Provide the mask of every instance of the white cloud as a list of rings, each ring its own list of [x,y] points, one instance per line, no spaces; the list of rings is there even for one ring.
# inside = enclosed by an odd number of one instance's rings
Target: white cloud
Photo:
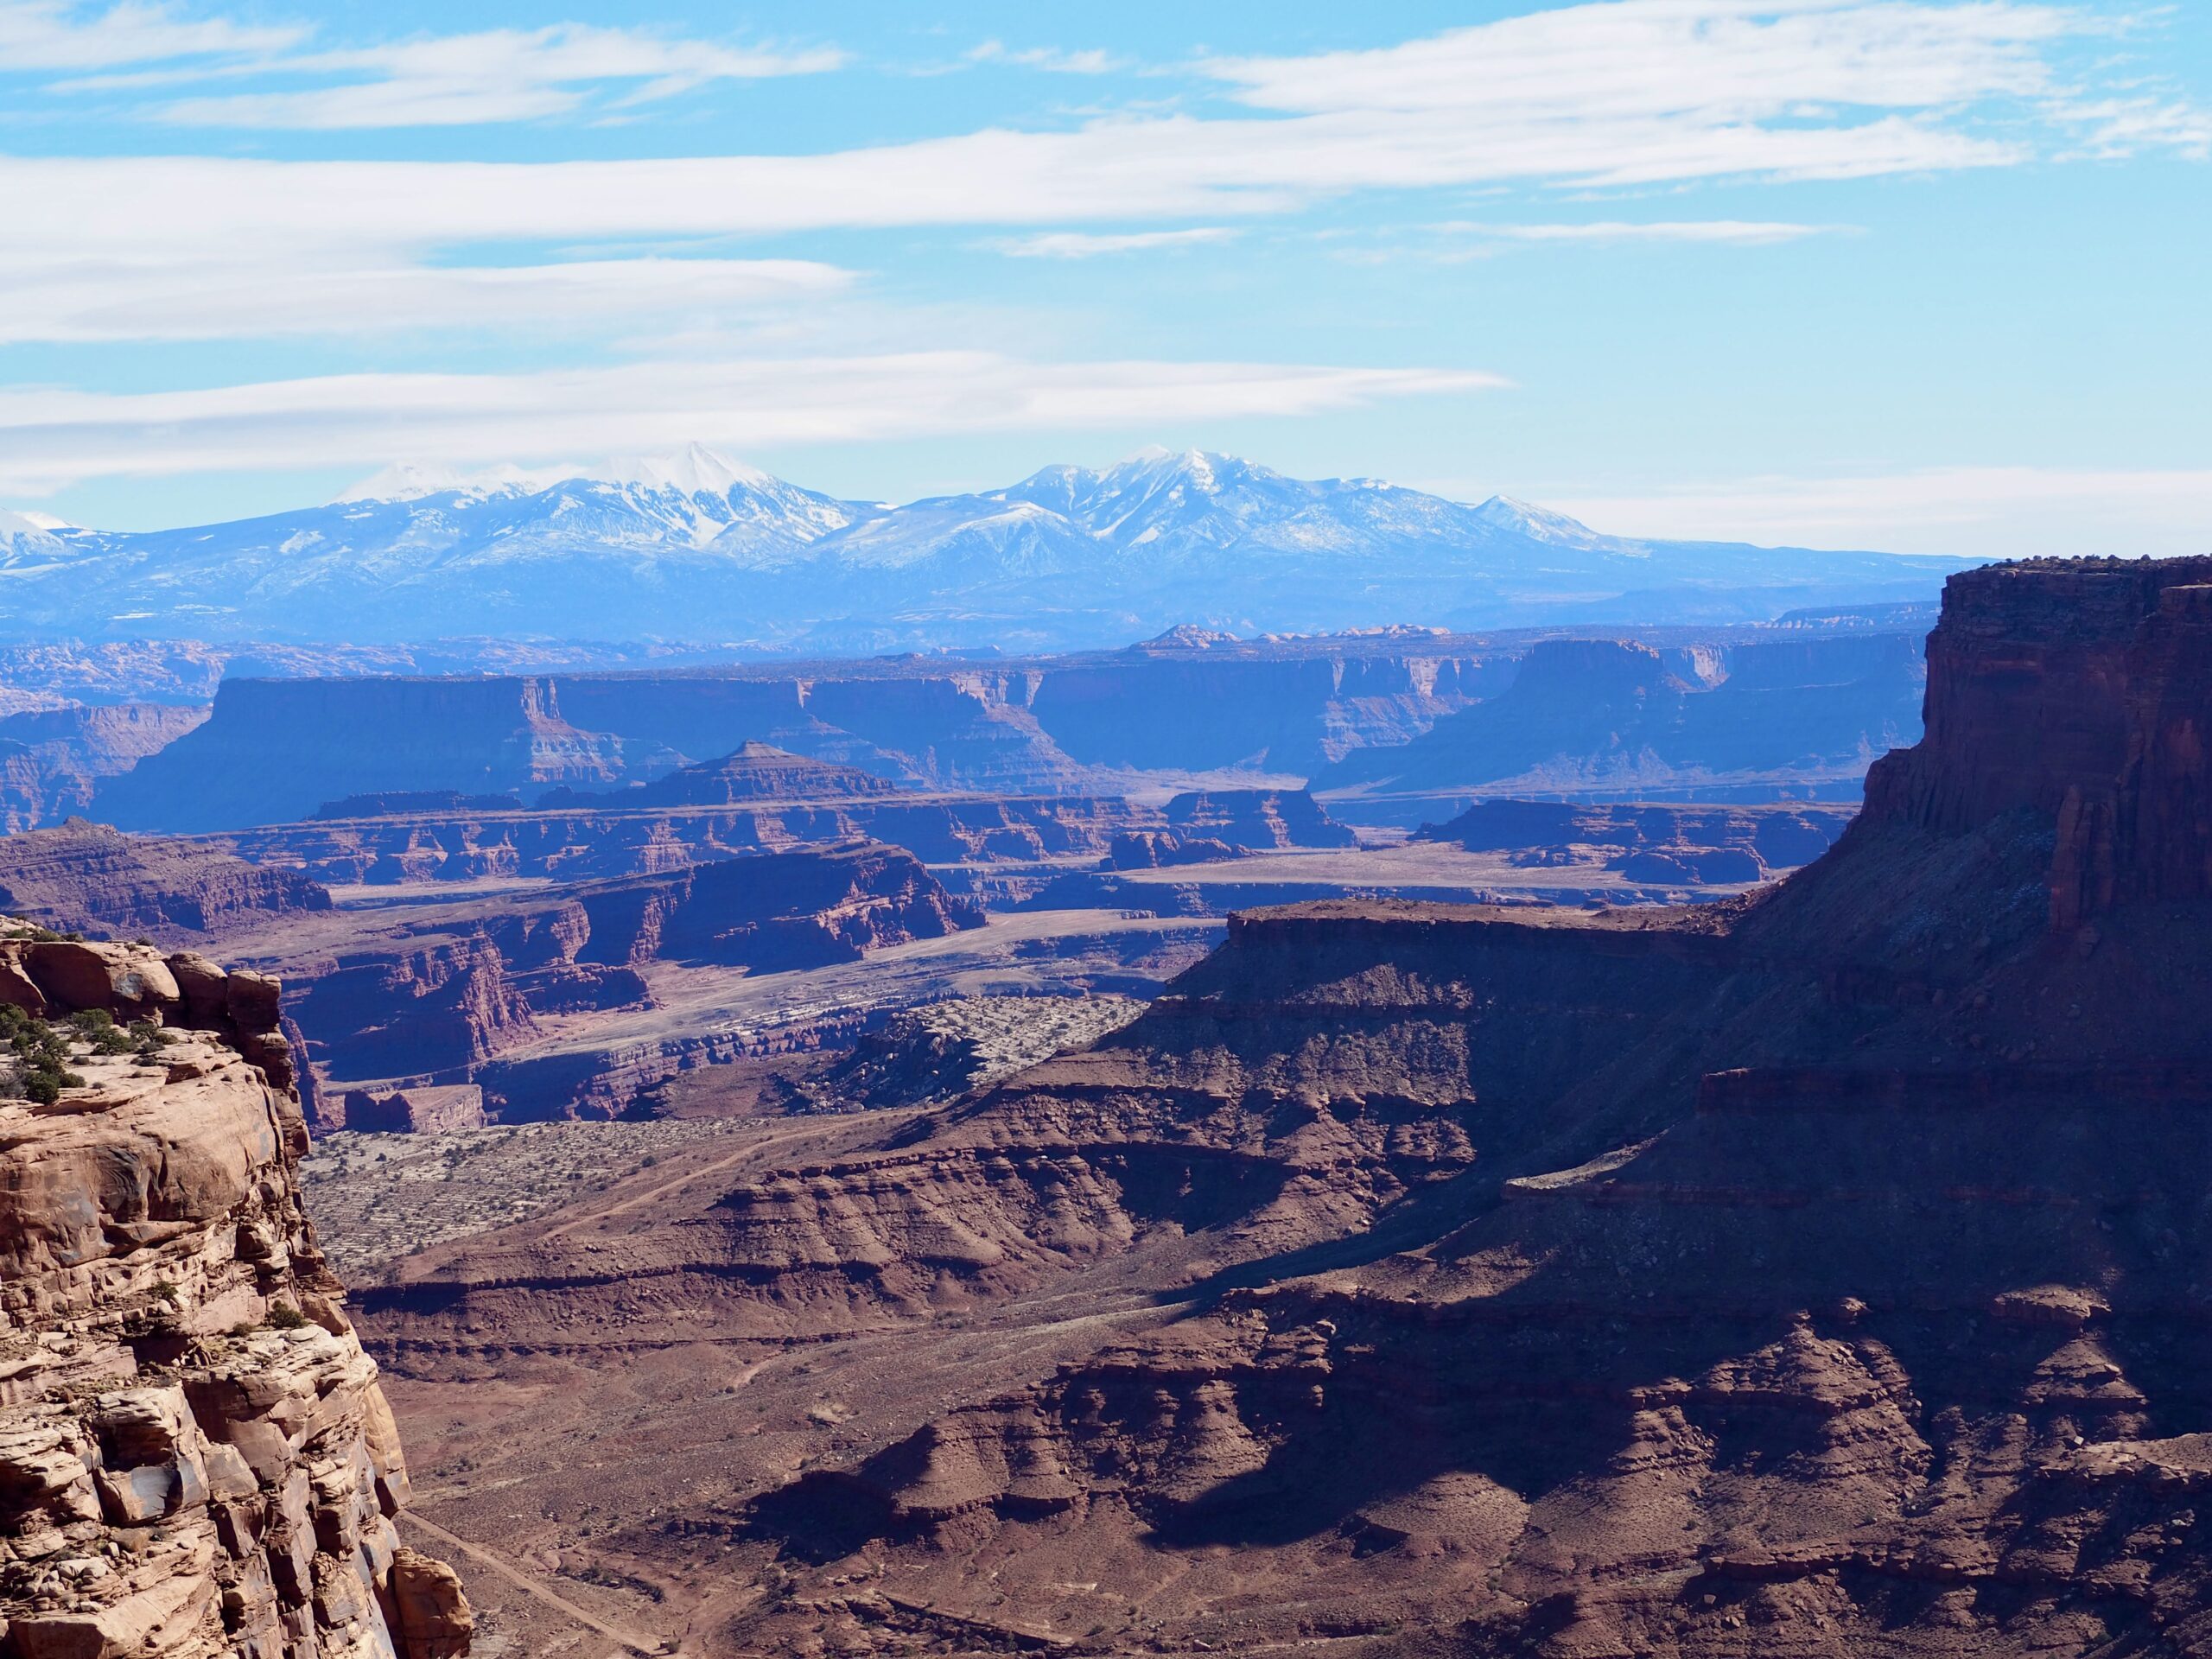
[[[995,39],[983,41],[965,54],[969,62],[1006,63],[1051,73],[1084,74],[1104,74],[1125,67],[1125,61],[1099,48],[1074,50],[1050,48],[1011,49]]]
[[[1646,494],[1574,498],[1551,504],[1599,529],[1634,535],[1822,546],[1848,546],[1994,558],[2030,555],[2159,555],[2212,552],[2212,469],[2142,470],[2013,467],[1955,467],[1861,476],[1759,478]]]
[[[308,35],[304,27],[246,27],[224,20],[189,21],[172,5],[124,3],[95,12],[65,0],[0,0],[0,73],[98,70],[121,65],[207,56],[263,55],[292,48]]]
[[[0,390],[0,496],[37,497],[89,478],[293,467],[373,466],[396,453],[437,456],[450,465],[678,446],[694,440],[733,449],[994,430],[1067,431],[1323,412],[1402,397],[1478,391],[1504,385],[1495,376],[1467,371],[1141,361],[1035,363],[987,352],[932,352],[867,357],[667,360],[515,375],[358,374],[181,391],[114,394],[22,388]]]
[[[842,66],[846,55],[829,48],[783,52],[661,37],[632,30],[563,24],[527,31],[506,29],[413,40],[363,49],[297,54],[262,68],[287,75],[366,75],[359,82],[293,92],[256,92],[179,100],[156,112],[162,120],[190,125],[326,130],[480,124],[529,119],[568,112],[582,105],[592,90],[618,82],[640,83],[620,102],[629,105],[677,94],[713,81],[822,73]]]
[[[10,304],[0,313],[0,344],[17,340],[84,341],[124,339],[207,340],[466,328],[486,333],[651,317],[664,331],[692,319],[747,317],[842,293],[853,283],[851,272],[809,261],[645,257],[497,267],[220,261],[194,267],[149,256],[111,259],[64,270],[35,270],[5,285]]]
[[[1231,227],[1209,226],[1178,230],[1102,234],[1066,232],[1047,232],[1020,238],[999,239],[988,245],[1010,257],[1078,259],[1116,253],[1171,247],[1222,243],[1236,238],[1242,232]]]
[[[1770,221],[1694,220],[1682,221],[1500,224],[1465,221],[1446,222],[1427,228],[1446,235],[1523,242],[1615,243],[1666,242],[1760,245],[1855,230],[1853,226]]]

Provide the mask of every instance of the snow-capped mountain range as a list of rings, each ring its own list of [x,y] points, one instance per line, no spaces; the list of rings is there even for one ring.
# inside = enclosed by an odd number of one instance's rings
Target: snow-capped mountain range
[[[1905,556],[1619,538],[1501,496],[1471,506],[1370,479],[1298,480],[1247,461],[1202,452],[1147,451],[1103,470],[1054,466],[1004,489],[893,505],[841,500],[798,487],[696,447],[596,467],[466,474],[420,465],[387,469],[326,506],[189,530],[127,533],[83,530],[41,515],[0,512],[0,637],[401,643],[484,636],[582,640],[677,640],[833,652],[924,648],[1064,649],[1122,644],[1183,623],[1243,632],[1306,632],[1407,623],[1484,627],[1572,621],[1651,622],[1762,619],[1791,607],[1929,597],[1955,562]]]

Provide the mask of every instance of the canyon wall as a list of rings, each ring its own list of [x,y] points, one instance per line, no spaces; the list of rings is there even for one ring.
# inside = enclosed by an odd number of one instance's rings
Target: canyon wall
[[[320,1122],[340,1127],[353,1084],[397,1079],[454,1085],[481,1081],[489,1062],[543,1036],[560,1016],[656,1007],[647,970],[658,963],[742,968],[760,974],[857,961],[872,950],[976,928],[982,918],[900,848],[861,842],[725,860],[648,876],[579,883],[448,909],[437,906],[393,922],[373,918],[330,946],[311,939],[282,961],[293,989],[289,1008],[318,1077]],[[543,1116],[583,1109],[578,1096],[608,1060],[581,1039],[542,1087],[502,1089],[493,1104],[504,1115]]]
[[[170,944],[203,942],[239,927],[289,915],[329,911],[332,897],[319,883],[296,870],[247,862],[207,846],[129,836],[79,819],[58,828],[0,838],[0,909],[59,931],[86,929],[118,937],[149,936]]]
[[[1426,634],[1413,642],[1383,638],[1106,654],[998,665],[868,662],[625,674],[224,682],[208,724],[105,787],[99,812],[124,828],[195,831],[302,819],[324,803],[377,792],[433,790],[537,796],[556,785],[586,790],[647,779],[757,741],[912,785],[1010,792],[1095,790],[1100,768],[1306,770],[1358,743],[1399,741],[1510,679],[1516,651]]]
[[[120,774],[197,727],[207,717],[205,707],[130,702],[111,705],[33,710],[0,716],[0,834],[10,834],[58,823],[88,808],[103,780]]]
[[[1720,798],[1719,791],[1751,787],[1767,798],[1850,790],[1872,759],[1918,736],[1925,676],[1919,636],[1900,632],[1738,644],[1702,652],[1615,639],[1544,640],[1533,646],[1513,683],[1497,696],[1440,719],[1430,731],[1398,747],[1355,750],[1312,779],[1318,791],[1572,794],[1619,799],[1663,791],[1676,798]]]
[[[2014,810],[2051,818],[2058,837],[2050,876],[2053,920],[2074,927],[2128,898],[2197,899],[2212,892],[2212,773],[2207,764],[2206,711],[2212,685],[2212,557],[2152,563],[2034,561],[1986,568],[1950,578],[1942,619],[1928,642],[1931,671],[1925,742],[1876,766],[1868,779],[1868,817],[1951,834]]]
[[[452,1570],[402,1544],[392,1522],[410,1490],[394,1420],[302,1210],[296,1168],[307,1142],[273,980],[143,948],[39,942],[27,933],[0,943],[0,997],[12,1012],[20,1077],[31,1046],[61,1057],[55,1087],[0,1103],[0,1651],[16,1659],[454,1659],[469,1652],[473,1619]],[[134,1019],[151,1035],[106,1039]],[[105,1016],[105,1027],[60,1024],[72,1015]]]

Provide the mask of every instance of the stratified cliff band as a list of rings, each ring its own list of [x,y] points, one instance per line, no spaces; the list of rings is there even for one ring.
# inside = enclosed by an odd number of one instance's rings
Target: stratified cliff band
[[[82,944],[12,922],[0,929],[0,1009],[11,1097],[0,1100],[0,1655],[14,1659],[448,1659],[468,1654],[473,1618],[451,1569],[402,1545],[392,1520],[408,1497],[408,1476],[392,1416],[303,1211],[295,1169],[307,1141],[274,979],[144,947]]]

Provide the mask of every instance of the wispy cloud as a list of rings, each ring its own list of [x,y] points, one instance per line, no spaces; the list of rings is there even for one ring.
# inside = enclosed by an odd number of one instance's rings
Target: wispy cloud
[[[1227,242],[1238,237],[1242,232],[1233,227],[1209,226],[1173,230],[1104,234],[1067,232],[1046,232],[1025,237],[996,239],[986,245],[1011,257],[1074,260],[1119,253]]]
[[[478,124],[556,117],[596,104],[619,108],[671,97],[710,83],[823,73],[848,60],[838,48],[739,46],[646,31],[575,24],[416,37],[359,48],[310,50],[308,27],[251,28],[220,20],[185,22],[170,7],[124,4],[97,14],[54,0],[0,0],[0,74],[61,68],[90,72],[50,84],[55,93],[115,93],[220,81],[277,83],[249,90],[174,99],[141,111],[150,119],[179,125],[302,130],[331,130]]]
[[[662,332],[698,318],[724,323],[836,296],[854,285],[852,272],[811,261],[645,257],[494,266],[414,265],[336,259],[327,264],[223,260],[198,266],[149,257],[108,260],[68,270],[30,273],[5,284],[10,303],[0,312],[0,343],[29,340],[86,342],[122,339],[216,340],[467,328],[486,334],[651,318]]]
[[[731,47],[693,40],[668,39],[632,30],[563,24],[529,31],[499,30],[415,40],[363,49],[300,54],[266,67],[286,74],[362,77],[350,83],[297,91],[248,92],[176,100],[155,112],[161,120],[188,125],[328,130],[486,124],[562,115],[582,107],[594,91],[627,83],[619,103],[627,105],[677,95],[709,83],[823,73],[842,66],[846,54],[830,47],[787,51]]]
[[[1126,67],[1126,61],[1100,48],[1071,50],[1055,48],[1010,48],[994,38],[982,42],[964,54],[970,63],[1002,63],[1052,73],[1093,75],[1107,73]]]
[[[250,26],[219,19],[199,21],[184,18],[175,6],[127,1],[104,10],[87,9],[64,0],[0,0],[0,73],[98,70],[124,65],[194,58],[267,55],[289,50],[304,41],[311,31],[302,26]]]
[[[0,497],[39,497],[87,478],[264,467],[378,464],[403,432],[411,450],[456,464],[650,448],[697,440],[738,449],[950,433],[1115,429],[1176,422],[1305,415],[1413,396],[1478,391],[1505,384],[1489,373],[1440,369],[1384,369],[1221,362],[1125,361],[1042,363],[983,352],[932,352],[867,357],[658,360],[600,368],[512,375],[361,374],[157,393],[118,394],[0,389]]]
[[[1637,243],[1667,242],[1741,245],[1761,245],[1856,231],[1854,226],[1776,221],[1721,220],[1604,221],[1570,223],[1499,223],[1448,220],[1426,228],[1448,237],[1529,243]]]

